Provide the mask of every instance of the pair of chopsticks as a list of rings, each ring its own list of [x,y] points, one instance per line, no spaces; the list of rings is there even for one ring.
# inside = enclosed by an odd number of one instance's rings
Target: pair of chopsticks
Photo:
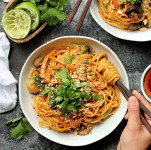
[[[82,25],[88,10],[92,1],[93,0],[87,0],[87,2],[84,8],[80,18],[76,26],[76,30],[79,31]],[[83,0],[77,0],[76,4],[75,5],[69,15],[68,18],[67,22],[70,23],[71,23],[80,5],[82,1]]]
[[[151,135],[151,126],[145,118],[143,112],[145,112],[151,119],[151,112],[139,101],[138,100],[140,108],[141,112],[140,110],[141,114],[140,117],[143,124],[148,130],[150,133]],[[129,97],[132,96],[131,90],[130,92],[119,80],[116,82],[116,84],[117,86],[123,95],[126,99],[127,101]]]

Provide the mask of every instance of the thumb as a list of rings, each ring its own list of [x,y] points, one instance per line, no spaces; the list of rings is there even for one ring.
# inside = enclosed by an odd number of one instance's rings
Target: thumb
[[[130,130],[134,131],[138,130],[141,126],[140,115],[140,111],[138,101],[136,97],[132,96],[131,96],[128,101],[128,122],[127,126]]]

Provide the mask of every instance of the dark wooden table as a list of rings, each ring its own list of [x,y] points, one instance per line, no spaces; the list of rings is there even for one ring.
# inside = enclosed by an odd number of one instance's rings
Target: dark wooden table
[[[27,58],[31,53],[33,51],[38,47],[46,42],[58,37],[68,35],[82,35],[94,38],[102,42],[111,48],[115,52],[122,62],[128,74],[129,78],[130,85],[130,89],[135,89],[140,91],[140,81],[141,75],[144,70],[151,62],[151,42],[134,42],[122,40],[114,37],[105,31],[95,22],[90,13],[88,13],[86,17],[83,25],[79,33],[75,31],[75,26],[83,6],[84,6],[85,2],[82,2],[82,4],[77,15],[71,25],[68,25],[65,21],[55,26],[51,27],[48,26],[32,40],[26,43],[22,44],[18,44],[10,41],[11,45],[11,49],[10,53],[9,58],[10,67],[11,71],[17,80],[19,79],[19,75],[22,67],[24,63]],[[97,142],[87,146],[81,147],[70,147],[61,145],[53,142],[45,138],[39,134],[35,131],[27,138],[20,141],[15,141],[10,138],[9,131],[8,127],[4,124],[6,121],[19,116],[24,116],[20,106],[19,102],[18,100],[16,108],[11,111],[0,115],[0,150],[60,150],[68,150],[72,149],[72,150],[76,149],[81,150],[115,150],[121,133],[126,124],[124,119],[115,130],[109,135],[103,139]],[[6,4],[1,0],[0,3],[0,20],[2,17],[2,13]],[[75,2],[74,0],[69,0],[69,4],[66,10],[67,15]],[[4,32],[2,27],[0,24],[0,32]]]

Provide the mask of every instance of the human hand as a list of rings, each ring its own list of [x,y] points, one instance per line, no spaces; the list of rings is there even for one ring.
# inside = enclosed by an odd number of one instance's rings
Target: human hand
[[[142,123],[140,119],[140,111],[138,102],[137,98],[138,99],[151,111],[151,104],[145,100],[145,99],[141,94],[134,90],[133,92],[132,92],[134,96],[131,96],[128,101],[128,112],[125,117],[125,119],[129,119],[128,120],[127,124],[123,131],[121,135],[120,140],[117,147],[117,150],[146,150],[151,144],[151,135],[147,129]],[[145,117],[151,126],[151,118],[145,114]]]

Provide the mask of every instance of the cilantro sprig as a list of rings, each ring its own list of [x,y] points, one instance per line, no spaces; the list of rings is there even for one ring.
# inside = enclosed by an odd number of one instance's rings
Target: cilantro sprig
[[[55,107],[59,108],[64,116],[68,114],[70,114],[69,115],[78,111],[82,106],[82,99],[89,99],[90,97],[89,95],[85,93],[80,91],[81,88],[88,85],[84,82],[78,83],[74,83],[72,79],[69,75],[65,67],[64,69],[60,70],[55,70],[55,76],[59,79],[61,79],[62,83],[57,87],[57,91],[54,91],[51,95],[51,107]]]
[[[41,80],[42,80],[39,74],[38,74],[36,75],[35,75],[34,79],[34,83],[41,91],[44,87],[44,85]]]
[[[65,20],[66,16],[66,15],[63,11],[66,6],[67,6],[68,0],[24,0],[22,1],[27,1],[31,2],[35,4],[39,10],[41,14],[40,19],[41,22],[47,22],[51,27],[51,25],[55,25],[60,22],[64,20]]]
[[[72,79],[68,73],[65,67],[61,70],[55,70],[55,76],[63,82],[61,84],[57,86],[57,90],[52,92],[51,91],[50,104],[52,108],[54,108],[56,107],[61,110],[63,116],[64,114],[65,118],[67,115],[67,117],[78,111],[82,106],[82,102],[84,99],[89,100],[102,100],[102,97],[94,93],[88,94],[82,91],[82,88],[88,87],[88,85],[86,82],[74,83]]]
[[[22,117],[17,117],[19,118],[15,118],[5,123],[7,125],[13,128],[10,129],[10,135],[12,139],[20,140],[28,136],[33,130],[32,126],[30,125],[26,118]]]

